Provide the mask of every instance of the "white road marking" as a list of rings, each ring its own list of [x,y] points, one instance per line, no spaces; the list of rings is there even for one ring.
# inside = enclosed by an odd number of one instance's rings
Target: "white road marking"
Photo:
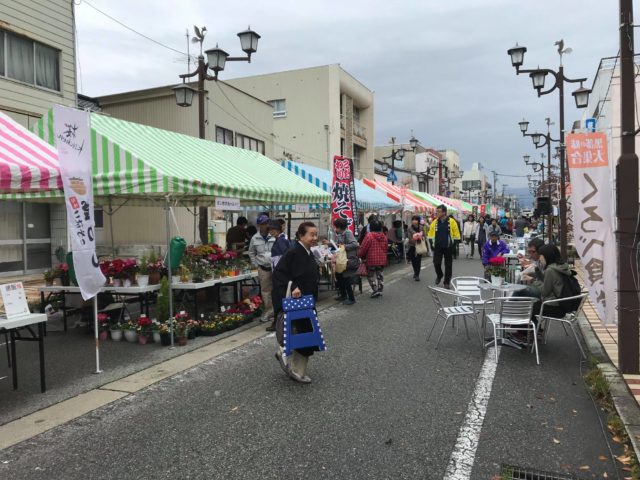
[[[486,353],[482,368],[480,372],[472,398],[469,404],[463,424],[459,430],[459,434],[443,478],[445,480],[465,480],[470,479],[481,432],[489,400],[496,371],[497,365],[493,348],[488,348]],[[498,358],[501,353],[498,349]]]

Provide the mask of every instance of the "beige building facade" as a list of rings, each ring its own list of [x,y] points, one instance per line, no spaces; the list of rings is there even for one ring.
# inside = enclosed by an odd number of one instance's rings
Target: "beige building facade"
[[[355,170],[360,177],[373,178],[374,170],[374,93],[337,64],[231,79],[228,83],[271,104],[272,108],[275,158],[285,157],[322,168],[330,169],[334,155],[343,155],[354,159]]]
[[[67,0],[52,0],[36,3],[31,0],[0,0],[0,110],[29,129],[55,104],[76,106],[76,59],[74,31],[74,2]],[[0,276],[41,271],[50,267],[55,258],[56,249],[67,249],[66,214],[63,205],[15,202],[0,202]]]
[[[459,179],[462,175],[460,167],[460,157],[457,151],[453,149],[443,149],[438,151],[442,156],[442,160],[444,168],[443,173],[443,179],[448,192],[451,192],[451,197],[458,199],[460,198],[460,185],[457,179]]]

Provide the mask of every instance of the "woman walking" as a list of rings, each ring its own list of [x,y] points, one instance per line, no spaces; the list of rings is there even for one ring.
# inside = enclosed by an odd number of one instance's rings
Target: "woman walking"
[[[473,257],[474,253],[475,242],[476,234],[475,235],[476,228],[476,224],[474,215],[469,215],[467,219],[464,223],[463,230],[463,240],[466,245],[465,249],[466,253],[466,258]]]
[[[340,218],[336,218],[333,223],[335,235],[335,242],[338,247],[344,246],[347,256],[347,265],[346,270],[341,273],[335,273],[339,295],[334,300],[340,301],[345,305],[351,305],[355,304],[355,299],[353,289],[352,280],[356,275],[359,264],[358,253],[358,243],[354,235],[348,227],[347,220]]]
[[[305,295],[313,295],[317,302],[319,283],[319,272],[318,265],[311,251],[311,247],[317,245],[317,228],[313,222],[304,222],[299,225],[296,235],[297,242],[282,256],[273,273],[273,281],[272,300],[276,318],[282,315],[282,299],[286,297],[288,286],[291,281],[291,295],[294,299]],[[291,356],[285,359],[282,354],[282,343],[275,355],[285,372],[293,379],[302,383],[310,383],[311,379],[306,374],[308,359],[318,348],[312,347],[295,350]],[[312,331],[311,321],[309,319],[307,324],[303,323],[297,329],[297,333],[304,333]]]
[[[420,216],[414,215],[411,220],[411,223],[407,231],[408,246],[407,257],[411,262],[413,269],[413,279],[416,281],[420,281],[420,274],[422,258],[422,254],[417,254],[416,249],[416,244],[418,241],[425,242],[424,232],[420,223]]]
[[[370,224],[370,231],[365,237],[363,242],[358,252],[358,255],[366,265],[367,269],[367,278],[372,290],[370,297],[372,298],[381,297],[384,284],[383,270],[387,263],[387,253],[388,245],[386,236],[382,232],[382,225],[377,221]]]
[[[475,239],[478,245],[478,249],[479,257],[482,258],[483,254],[483,248],[488,240],[489,236],[489,228],[485,221],[485,217],[480,216],[478,221],[475,227]]]

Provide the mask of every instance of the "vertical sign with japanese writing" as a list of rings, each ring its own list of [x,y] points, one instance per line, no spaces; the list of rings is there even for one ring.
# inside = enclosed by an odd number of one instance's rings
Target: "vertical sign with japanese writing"
[[[67,212],[68,226],[72,249],[74,270],[82,296],[86,300],[96,295],[106,280],[100,269],[96,254],[92,173],[89,113],[71,108],[54,105],[54,129]]]
[[[604,323],[617,323],[616,308],[617,304],[616,287],[616,246],[614,234],[614,210],[613,193],[608,156],[607,138],[604,132],[580,133],[566,135],[567,158],[571,179],[571,199],[573,215],[573,234],[575,246],[584,270],[584,279],[589,291],[591,299]]]
[[[355,186],[354,180],[353,163],[351,159],[340,156],[334,156],[333,163],[332,197],[331,208],[331,223],[338,218],[342,218],[346,220],[351,231],[357,235],[357,216]]]

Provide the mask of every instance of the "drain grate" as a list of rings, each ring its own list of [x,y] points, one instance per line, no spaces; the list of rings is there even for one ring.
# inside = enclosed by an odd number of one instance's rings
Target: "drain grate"
[[[501,480],[584,480],[579,477],[571,474],[547,472],[529,468],[510,465],[502,465],[501,470]]]

